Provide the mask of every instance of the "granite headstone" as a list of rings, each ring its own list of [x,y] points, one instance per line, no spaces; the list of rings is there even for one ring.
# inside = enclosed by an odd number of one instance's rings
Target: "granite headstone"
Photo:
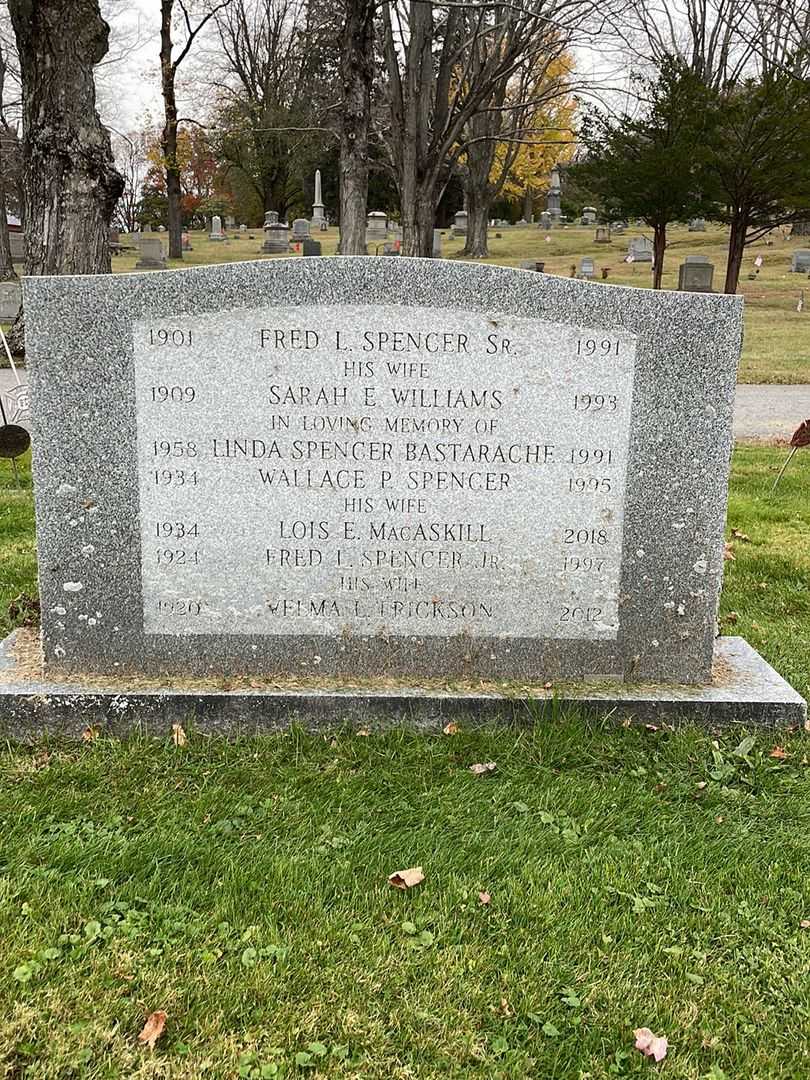
[[[303,260],[204,267],[153,277],[30,278],[25,283],[34,406],[43,630],[46,662],[56,670],[228,673],[255,671],[454,673],[475,670],[481,678],[559,676],[696,682],[709,676],[720,582],[733,396],[741,330],[741,299],[606,288],[498,267],[363,258],[321,261],[315,279]],[[84,342],[82,380],[65,380],[79,335]]]
[[[699,292],[712,292],[714,266],[707,256],[697,255],[685,256],[684,261],[679,267],[678,289],[682,291]]]
[[[724,702],[726,720],[738,721],[734,693],[746,698],[744,717],[800,723],[804,704],[739,638],[715,640],[736,376],[742,329],[742,298],[591,286],[581,282],[505,268],[434,260],[342,258],[228,264],[153,275],[31,277],[23,281],[31,387],[44,675],[9,668],[9,645],[0,645],[0,715],[76,726],[89,708],[109,720],[142,708],[159,719],[201,709],[217,728],[225,715],[289,724],[293,699],[252,691],[207,692],[210,680],[335,678],[499,681],[577,683],[587,700],[634,700],[634,715],[689,702]],[[401,716],[421,703],[435,717],[450,705],[425,691],[398,698],[373,691],[378,707]],[[370,706],[345,690],[342,697],[308,696],[309,717],[332,710],[335,723]],[[74,378],[77,339],[82,341],[81,378]]]

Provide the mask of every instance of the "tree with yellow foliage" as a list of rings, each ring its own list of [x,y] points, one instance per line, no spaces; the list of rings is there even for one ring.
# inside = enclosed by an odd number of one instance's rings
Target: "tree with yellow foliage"
[[[508,157],[508,146],[499,144],[496,148],[491,180],[495,181],[505,172],[500,193],[511,201],[523,201],[523,218],[528,221],[533,214],[535,200],[548,186],[549,177],[553,167],[570,161],[574,151],[574,141],[572,127],[576,105],[570,95],[553,100],[534,114],[530,123],[536,137],[529,137],[519,145],[508,168],[503,169]]]
[[[575,105],[570,91],[573,62],[557,37],[550,34],[542,42],[540,48],[526,56],[525,63],[496,89],[466,126],[459,157],[467,203],[467,240],[464,253],[476,257],[487,257],[487,225],[492,204],[504,192],[533,191],[540,186],[553,164],[570,156],[573,145],[571,126]]]

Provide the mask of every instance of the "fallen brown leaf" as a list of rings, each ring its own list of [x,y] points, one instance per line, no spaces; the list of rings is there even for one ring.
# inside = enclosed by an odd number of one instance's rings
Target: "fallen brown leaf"
[[[152,1013],[147,1019],[143,1029],[138,1036],[138,1041],[153,1051],[157,1041],[162,1035],[164,1031],[167,1018],[166,1012],[159,1010]]]
[[[801,929],[810,929],[810,919],[802,919],[799,924]]]
[[[402,890],[406,890],[420,884],[424,879],[424,875],[422,867],[414,867],[408,869],[397,871],[389,875],[388,882],[394,887]]]
[[[454,722],[449,722],[443,729],[443,734],[448,736],[458,734],[459,730],[459,725]]]
[[[483,906],[489,905],[491,901],[491,896],[489,892],[485,891],[481,891],[478,895],[479,899],[479,903]]]
[[[369,732],[366,728],[361,728],[355,733],[359,737],[369,737]]]
[[[704,790],[707,786],[707,782],[705,781],[701,781],[696,784],[696,788],[699,790]]]
[[[95,740],[99,734],[98,728],[93,726],[89,726],[83,730],[82,737],[83,741],[88,742]]]
[[[770,752],[769,756],[777,760],[785,760],[789,756],[787,752],[781,747],[777,745]]]
[[[476,763],[469,766],[469,770],[476,776],[486,775],[496,772],[497,766],[495,762],[486,762],[484,763]]]
[[[653,1032],[648,1028],[644,1028],[634,1029],[633,1033],[636,1037],[635,1048],[640,1051],[646,1056],[651,1057],[657,1062],[661,1061],[666,1057],[668,1048],[668,1042],[666,1036],[655,1036]]]
[[[738,540],[742,542],[749,543],[751,542],[749,535],[742,531],[736,528],[731,528],[731,535],[733,539]]]
[[[179,724],[172,724],[172,738],[173,742],[176,747],[182,747],[186,745],[187,741],[187,737],[183,727]]]
[[[732,545],[727,541],[724,546],[724,554],[723,556],[725,561],[735,561],[736,557],[733,552]]]

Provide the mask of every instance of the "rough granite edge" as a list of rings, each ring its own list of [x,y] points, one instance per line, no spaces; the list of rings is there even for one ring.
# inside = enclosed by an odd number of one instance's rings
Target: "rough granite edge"
[[[424,733],[439,732],[450,719],[476,726],[537,722],[565,707],[617,715],[637,722],[696,723],[713,726],[808,729],[806,701],[743,639],[735,636],[717,639],[714,670],[723,673],[709,686],[571,685],[531,688],[530,694],[445,690],[406,684],[383,688],[315,688],[217,690],[184,688],[129,689],[125,681],[92,688],[28,674],[15,679],[14,633],[0,645],[0,734],[14,741],[29,742],[48,734],[77,738],[90,726],[116,738],[131,734],[167,735],[175,722],[202,733],[230,736],[280,732],[297,723],[313,731],[352,726],[378,731],[402,725]]]

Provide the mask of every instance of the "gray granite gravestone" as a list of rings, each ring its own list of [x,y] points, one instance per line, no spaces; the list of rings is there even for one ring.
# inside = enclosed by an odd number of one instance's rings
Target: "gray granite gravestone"
[[[706,227],[704,218],[692,218],[688,223],[688,231],[693,232],[704,232]]]
[[[633,262],[653,262],[653,243],[648,237],[640,236],[631,239],[628,246],[628,254],[633,256]]]
[[[348,258],[221,264],[156,275],[31,277],[23,282],[31,389],[44,670],[17,664],[10,643],[0,653],[0,715],[5,733],[32,727],[81,731],[92,715],[117,730],[132,722],[160,728],[173,720],[212,728],[414,718],[433,726],[456,708],[484,716],[513,706],[480,692],[481,680],[534,684],[542,694],[623,708],[637,717],[688,715],[714,721],[801,722],[804,703],[739,637],[715,641],[736,374],[742,331],[742,298],[611,288],[500,267],[433,260]],[[459,680],[463,689],[437,694],[418,685],[434,678]],[[328,679],[369,680],[364,695]],[[77,339],[82,341],[82,378],[74,378]],[[374,680],[409,679],[407,691]],[[216,678],[232,680],[232,690],[211,689]],[[320,680],[321,690],[300,689],[308,677]]]
[[[678,289],[682,291],[699,292],[712,292],[714,266],[706,256],[696,255],[685,256],[684,262],[679,266]]]
[[[308,219],[298,218],[293,221],[291,238],[293,243],[300,242],[310,237],[310,227]]]
[[[263,251],[266,253],[272,253],[276,254],[281,253],[289,254],[290,249],[289,242],[289,226],[285,223],[277,222],[264,226],[264,236]]]
[[[609,226],[597,226],[595,233],[595,243],[611,243],[611,230]]]
[[[542,211],[539,216],[538,228],[542,229],[547,231],[552,228],[552,221],[550,213],[547,211]],[[500,225],[504,224],[501,222],[496,222],[496,224]]]
[[[22,296],[21,286],[19,281],[7,281],[0,283],[0,321],[5,322],[13,322],[16,318],[19,312]]]
[[[309,238],[305,238],[303,241],[302,250],[302,255],[307,257],[314,256],[320,256],[322,252],[321,249],[321,244],[319,241],[315,241]]]
[[[583,257],[580,262],[579,275],[582,278],[588,279],[593,278],[595,272],[593,259],[590,257]]]
[[[433,229],[432,256],[434,258],[442,258],[442,235],[441,230],[437,229]]]
[[[278,212],[273,210],[265,211],[264,220],[264,226],[267,227],[268,225],[277,224],[279,220],[279,216]]]
[[[366,235],[367,243],[373,243],[383,241],[387,236],[387,216],[384,212],[378,211],[372,211],[367,214]]]
[[[581,217],[581,225],[592,225],[596,223],[598,214],[596,208],[592,207],[584,207]]]
[[[190,251],[194,249],[191,242],[191,235],[185,231],[181,233],[181,247],[183,251]]]
[[[806,273],[810,272],[810,249],[798,249],[793,252],[791,262],[790,272],[801,273]]]
[[[466,210],[459,210],[454,216],[454,223],[452,229],[452,235],[455,237],[466,237],[468,226],[468,215]]]
[[[208,238],[213,241],[222,241],[225,239],[223,231],[221,219],[219,215],[213,215],[212,222],[211,231]]]
[[[135,269],[166,269],[166,258],[161,239],[157,236],[147,234],[139,236],[138,245],[140,256]]]

